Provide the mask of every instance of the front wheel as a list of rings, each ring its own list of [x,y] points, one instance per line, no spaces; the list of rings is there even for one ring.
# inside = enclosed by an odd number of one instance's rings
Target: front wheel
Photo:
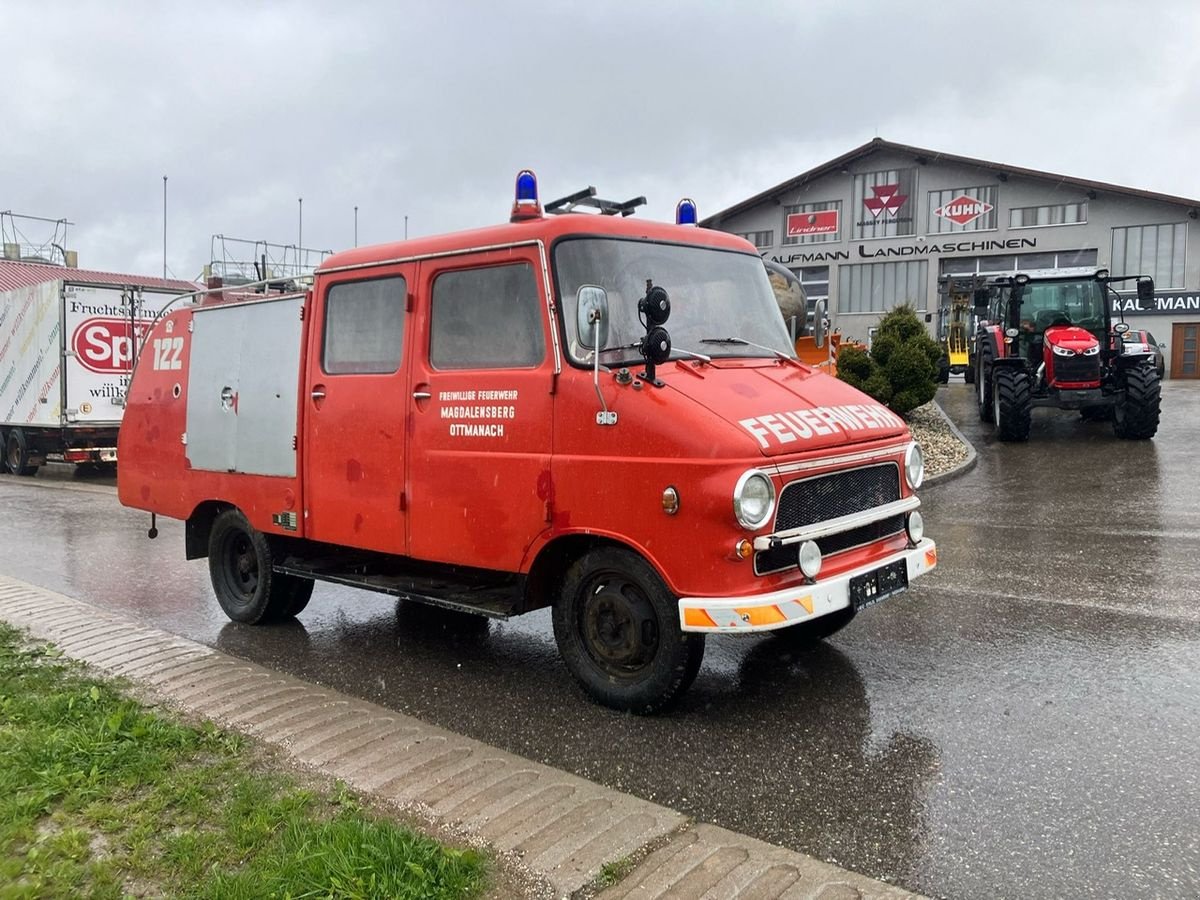
[[[1125,372],[1123,393],[1113,408],[1113,426],[1116,436],[1123,439],[1146,440],[1155,436],[1160,420],[1161,384],[1156,371],[1147,365],[1133,367]]]
[[[981,422],[988,422],[992,420],[993,413],[992,382],[987,364],[987,359],[980,353],[976,376],[978,408],[979,415]]]
[[[699,669],[704,652],[704,635],[681,631],[677,602],[653,568],[641,557],[625,548],[602,547],[587,552],[568,568],[560,594],[551,612],[558,650],[573,677],[589,695],[603,705],[644,715],[669,707],[691,685]]]
[[[975,368],[973,365],[969,365],[966,369],[964,375],[965,384],[975,384]]]
[[[1025,372],[1007,368],[1002,368],[993,373],[993,407],[995,424],[998,438],[1006,442],[1022,442],[1028,440],[1031,427],[1032,389],[1030,376]]]
[[[266,537],[252,526],[240,510],[228,509],[217,515],[210,532],[208,557],[211,580],[218,602],[231,620],[246,624],[259,624],[293,617],[306,607],[313,589],[313,581],[274,572],[272,551]]]

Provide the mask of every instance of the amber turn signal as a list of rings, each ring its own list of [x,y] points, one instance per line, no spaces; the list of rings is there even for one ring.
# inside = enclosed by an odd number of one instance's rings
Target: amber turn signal
[[[674,487],[669,486],[663,490],[662,499],[662,508],[665,513],[672,516],[678,512],[680,504],[680,499],[678,493]]]

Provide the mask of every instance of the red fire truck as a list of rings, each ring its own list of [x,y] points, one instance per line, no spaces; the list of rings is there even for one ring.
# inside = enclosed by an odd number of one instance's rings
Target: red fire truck
[[[207,557],[216,597],[232,620],[255,624],[296,615],[308,602],[315,579],[346,584],[479,615],[504,618],[549,606],[560,653],[575,679],[599,702],[636,713],[661,709],[688,688],[700,665],[706,635],[769,632],[794,642],[823,638],[936,566],[936,545],[924,536],[916,489],[923,478],[922,453],[899,416],[855,390],[797,360],[758,254],[746,241],[720,232],[626,218],[634,204],[598,200],[591,189],[541,208],[533,173],[522,171],[508,225],[341,252],[323,261],[306,292],[223,303],[206,296],[163,317],[150,334],[132,382],[120,443],[119,493],[124,504],[186,521],[186,557]],[[679,219],[695,223],[694,204],[684,201]]]

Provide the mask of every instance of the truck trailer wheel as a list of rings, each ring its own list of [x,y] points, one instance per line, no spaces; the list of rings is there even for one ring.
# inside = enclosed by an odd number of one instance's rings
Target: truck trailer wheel
[[[210,533],[208,557],[211,581],[218,601],[231,620],[247,624],[259,624],[295,616],[307,605],[313,589],[313,581],[273,572],[272,567],[272,553],[265,536],[252,527],[240,510],[230,509],[222,512],[216,517]]]
[[[1150,439],[1156,434],[1160,419],[1161,384],[1156,370],[1147,364],[1126,370],[1124,392],[1113,408],[1113,426],[1116,436],[1123,439],[1140,440]]]
[[[7,469],[12,473],[23,476],[35,476],[39,468],[38,464],[30,464],[31,454],[29,450],[26,438],[21,428],[13,428],[8,432],[5,447],[5,461]]]
[[[568,568],[560,595],[552,610],[553,627],[560,654],[575,680],[599,703],[620,710],[646,715],[667,707],[689,687],[699,670],[704,650],[704,635],[681,631],[677,602],[652,567],[635,553],[620,547],[603,547],[589,551]]]

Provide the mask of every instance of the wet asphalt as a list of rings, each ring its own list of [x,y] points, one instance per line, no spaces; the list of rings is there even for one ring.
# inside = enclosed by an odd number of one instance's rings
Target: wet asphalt
[[[556,657],[547,610],[482,628],[460,627],[378,595],[320,584],[298,623],[256,629],[227,623],[211,595],[205,561],[184,562],[182,523],[160,520],[158,541],[145,539],[148,516],[120,508],[111,493],[82,478],[0,479],[0,571],[125,613],[141,621],[358,696],[710,821],[930,895],[956,897],[1200,896],[1200,578],[1199,383],[1167,382],[1160,433],[1150,442],[1119,442],[1108,426],[1052,410],[1036,410],[1029,444],[1001,445],[977,419],[969,385],[941,387],[938,399],[979,451],[974,470],[921,491],[928,533],[939,542],[940,568],[906,593],[870,610],[822,647],[790,655],[768,637],[710,639],[701,675],[678,709],[658,718],[636,718],[596,707],[579,693]]]

